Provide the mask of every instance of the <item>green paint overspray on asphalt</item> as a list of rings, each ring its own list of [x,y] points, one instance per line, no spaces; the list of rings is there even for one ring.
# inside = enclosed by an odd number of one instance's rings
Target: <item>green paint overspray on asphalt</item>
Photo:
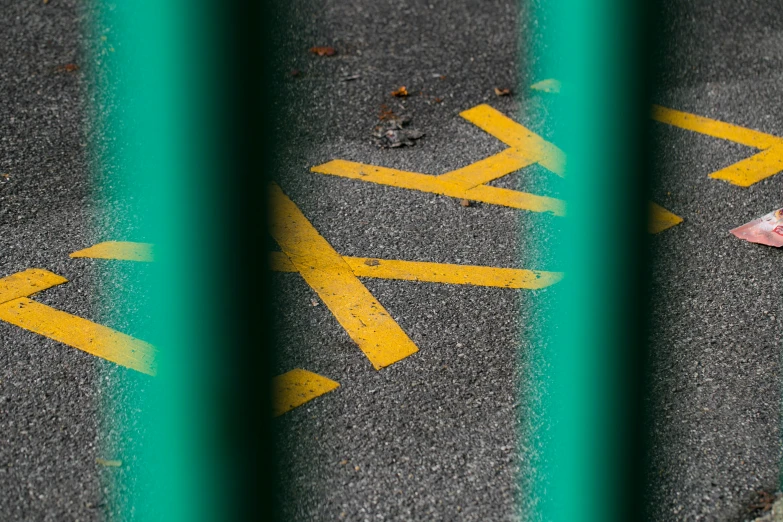
[[[533,353],[522,356],[529,366],[523,369],[520,515],[523,520],[606,522],[644,519],[644,414],[643,410],[646,306],[647,196],[648,55],[648,14],[639,2],[564,0],[524,5],[523,12],[532,16],[522,39],[529,67],[523,74],[524,86],[546,78],[557,78],[562,84],[561,94],[534,95],[547,97],[548,117],[554,126],[552,140],[568,154],[563,196],[567,203],[567,214],[549,254],[550,268],[565,271],[565,279],[540,299],[539,328],[526,340]]]
[[[274,140],[263,134],[262,125],[272,128],[270,85],[261,81],[267,66],[265,39],[274,21],[261,4],[248,2],[121,1],[112,3],[94,2],[86,9],[87,35],[85,72],[90,80],[92,175],[97,214],[94,239],[144,241],[156,244],[156,261],[144,267],[147,284],[119,295],[106,292],[106,299],[121,299],[121,310],[139,310],[139,315],[108,319],[158,347],[158,369],[156,378],[114,367],[101,383],[105,405],[99,452],[124,464],[104,471],[106,487],[102,506],[108,519],[145,521],[266,520],[272,517],[273,455],[270,448],[269,337],[264,264],[251,254],[265,229],[265,173],[271,169]],[[143,270],[123,262],[99,285],[113,291],[111,278],[125,271]]]

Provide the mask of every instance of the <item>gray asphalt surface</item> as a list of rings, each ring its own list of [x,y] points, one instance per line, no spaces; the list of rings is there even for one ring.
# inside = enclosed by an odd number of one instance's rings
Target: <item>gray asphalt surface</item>
[[[546,254],[546,230],[557,236],[558,218],[481,204],[465,208],[450,198],[311,173],[308,168],[336,158],[436,174],[467,165],[505,147],[457,114],[485,102],[547,137],[547,97],[526,88],[538,79],[516,70],[525,60],[518,27],[531,31],[536,23],[514,2],[300,0],[291,4],[290,25],[278,37],[291,58],[285,70],[289,142],[284,169],[272,176],[319,231],[342,255],[557,270]],[[382,371],[375,371],[323,304],[297,274],[275,274],[280,345],[278,373],[301,367],[339,381],[342,387],[278,418],[283,479],[279,501],[289,520],[509,520],[526,517],[516,484],[527,454],[518,445],[520,390],[526,390],[521,364],[532,347],[529,333],[548,291],[524,291],[364,279],[364,283],[420,348],[420,352]],[[658,146],[658,171],[652,199],[685,219],[684,223],[654,237],[652,371],[653,442],[651,495],[655,520],[747,520],[760,491],[776,491],[780,456],[780,285],[775,268],[781,251],[738,241],[727,230],[780,206],[781,175],[744,189],[708,178],[708,174],[753,153],[747,148],[651,122]],[[36,296],[36,300],[133,334],[130,311],[118,296],[140,291],[144,275],[124,264],[120,271],[104,262],[68,259],[68,253],[107,239],[143,240],[125,219],[129,204],[92,191],[87,151],[91,136],[87,78],[95,64],[83,63],[84,50],[98,44],[76,2],[22,3],[0,1],[0,57],[0,172],[11,176],[0,188],[0,277],[31,267],[48,268],[71,281]],[[106,505],[111,479],[134,473],[135,443],[102,416],[113,399],[130,402],[143,390],[146,378],[11,325],[0,325],[0,520],[95,520],[112,517],[118,507]],[[655,103],[783,136],[779,88],[783,57],[783,17],[775,3],[702,2],[667,2],[660,33],[673,38],[661,55],[666,67]],[[384,107],[412,117],[411,125],[427,134],[414,147],[381,151],[370,136]],[[557,196],[557,179],[535,166],[492,183]],[[333,45],[338,55],[319,58],[306,51],[314,45]],[[95,457],[124,460],[122,468],[101,468]],[[392,98],[389,93],[404,84],[412,94],[406,99]],[[494,87],[511,88],[514,96],[496,97]],[[72,73],[57,69],[70,62],[82,67]]]
[[[779,174],[745,189],[708,178],[708,174],[753,154],[753,149],[654,123],[660,162],[653,199],[685,219],[683,224],[655,237],[653,340],[654,441],[652,496],[659,520],[745,520],[750,505],[758,502],[758,491],[777,491],[780,456],[780,314],[781,292],[779,250],[736,240],[727,231],[781,206],[783,179]],[[669,4],[662,25],[671,42],[662,54],[666,69],[656,103],[783,137],[783,107],[780,102],[780,83],[783,60],[783,13],[775,2],[685,2]]]

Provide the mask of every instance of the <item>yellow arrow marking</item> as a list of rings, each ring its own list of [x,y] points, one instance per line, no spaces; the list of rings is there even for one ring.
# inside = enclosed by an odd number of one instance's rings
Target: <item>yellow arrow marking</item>
[[[65,283],[66,279],[45,270],[37,269],[29,269],[0,279],[0,320],[55,340],[123,366],[151,375],[155,375],[155,348],[149,344],[106,327],[31,300],[28,296],[50,287]]]
[[[270,186],[271,211],[270,216],[272,236],[304,279],[318,294],[348,334],[365,354],[375,368],[380,369],[396,362],[418,351],[416,346],[383,307],[361,283],[344,260],[315,229],[297,207],[282,191],[278,185],[274,184]]]
[[[356,277],[363,277],[466,285],[522,289],[541,289],[556,283],[562,279],[562,273],[519,269],[424,262],[342,256]],[[297,272],[296,268],[283,252],[270,252],[270,268],[275,271],[284,272]]]
[[[755,148],[762,151],[752,156],[711,174],[710,177],[727,181],[738,186],[747,187],[764,179],[783,171],[783,139],[775,136],[723,122],[659,106],[653,106],[651,115],[654,120],[688,130]]]
[[[561,149],[488,105],[480,105],[459,114],[464,118],[509,146],[506,150],[461,168],[439,175],[432,175],[369,165],[338,159],[310,168],[313,172],[360,180],[373,183],[437,194],[535,212],[548,212],[558,216],[566,215],[566,203],[559,199],[486,185],[489,182],[534,164],[539,164],[561,177],[565,175],[566,156]],[[662,227],[663,221],[658,217],[656,223],[650,223],[649,230],[659,232],[682,221],[675,215],[656,205],[655,215],[666,213],[678,219],[668,218],[668,226]]]
[[[273,416],[279,416],[315,398],[331,391],[339,387],[339,383],[330,379],[302,369],[295,369],[273,378]]]
[[[70,258],[94,258],[146,262],[150,262],[154,260],[153,251],[153,245],[148,243],[125,242],[113,241],[108,241],[100,243],[88,248],[70,254]]]

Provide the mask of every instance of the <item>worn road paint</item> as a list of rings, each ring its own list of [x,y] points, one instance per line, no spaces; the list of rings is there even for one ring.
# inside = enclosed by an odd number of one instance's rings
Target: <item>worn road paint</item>
[[[339,383],[330,379],[302,369],[295,369],[273,378],[273,416],[279,416],[313,399],[329,392],[339,387]]]
[[[561,82],[555,79],[545,79],[530,86],[531,89],[539,91],[548,93],[559,94],[561,90]]]
[[[401,280],[518,289],[541,289],[556,283],[562,279],[562,273],[520,269],[424,262],[343,256],[343,259],[351,269],[355,276],[360,277]],[[270,267],[273,271],[286,272],[297,272],[296,268],[283,252],[270,252]]]
[[[431,193],[536,212],[548,212],[561,216],[565,214],[565,203],[558,199],[486,185],[486,183],[536,163],[562,176],[564,172],[565,156],[561,150],[528,129],[487,105],[480,105],[459,114],[464,118],[511,147],[510,148],[462,168],[436,176],[369,165],[342,160],[335,160],[311,168],[313,172],[350,178],[385,185]]]
[[[151,375],[155,375],[155,348],[149,344],[109,328],[31,300],[27,297],[47,288],[68,282],[65,278],[42,269],[29,269],[0,279],[0,320],[52,339],[123,366]]]
[[[648,232],[652,234],[656,234],[681,223],[683,219],[655,203],[649,202]]]
[[[406,189],[437,194],[534,212],[547,212],[557,216],[565,216],[566,205],[563,200],[487,185],[491,181],[536,163],[560,176],[565,175],[566,155],[558,147],[488,105],[480,105],[459,114],[464,118],[511,147],[467,166],[439,175],[433,175],[387,168],[338,159],[310,168],[313,172],[337,176]],[[659,224],[650,223],[650,230],[663,231],[669,226],[661,228]],[[671,214],[680,221],[670,220],[672,226],[683,220]]]
[[[766,178],[783,171],[783,139],[775,136],[723,122],[659,106],[653,106],[651,115],[654,120],[688,130],[762,150],[756,154],[711,174],[710,177],[724,180],[739,186],[748,187]]]
[[[386,367],[418,351],[416,346],[383,307],[362,284],[345,261],[317,231],[296,206],[282,191],[278,185],[272,184],[269,191],[271,208],[270,219],[272,236],[307,283],[315,290],[338,321],[367,357],[375,369]]]
[[[148,243],[109,241],[100,243],[88,248],[70,254],[70,258],[92,258],[149,262],[154,261],[153,250],[153,245]]]

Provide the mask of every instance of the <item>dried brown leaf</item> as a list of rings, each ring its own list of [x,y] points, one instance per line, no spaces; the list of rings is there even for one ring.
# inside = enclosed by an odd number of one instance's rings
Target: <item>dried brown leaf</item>
[[[495,86],[494,91],[497,96],[506,96],[511,94],[511,93],[510,89],[506,88],[500,88],[496,87]]]
[[[392,96],[397,97],[407,97],[409,93],[408,92],[406,87],[405,86],[401,86],[396,90],[391,93]]]
[[[310,52],[319,56],[332,56],[336,54],[336,50],[332,47],[326,46],[315,46],[310,48]]]

